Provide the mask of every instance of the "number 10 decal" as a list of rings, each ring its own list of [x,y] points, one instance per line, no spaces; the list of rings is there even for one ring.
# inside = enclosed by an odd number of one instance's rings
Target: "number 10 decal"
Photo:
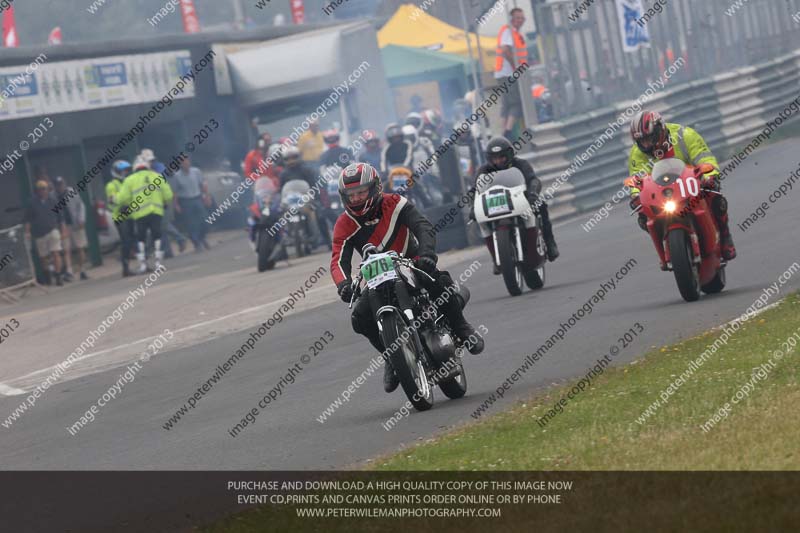
[[[690,196],[697,196],[699,193],[699,184],[696,178],[690,177],[685,179],[686,183],[684,186],[684,180],[679,178],[677,182],[679,186],[682,197],[685,198],[687,197],[687,190]]]

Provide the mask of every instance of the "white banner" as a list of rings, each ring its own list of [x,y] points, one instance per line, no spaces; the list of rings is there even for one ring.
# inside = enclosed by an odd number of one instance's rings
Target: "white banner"
[[[650,36],[647,24],[643,21],[639,22],[644,14],[645,10],[642,4],[642,0],[616,0],[616,5],[624,52],[635,52],[641,47],[646,48],[650,48]]]
[[[158,101],[176,84],[180,76],[192,71],[191,55],[188,50],[135,55],[112,56],[91,59],[38,64],[21,66],[0,68],[0,121],[40,115],[70,112]],[[174,98],[189,98],[195,95],[194,84],[187,84],[184,92]]]

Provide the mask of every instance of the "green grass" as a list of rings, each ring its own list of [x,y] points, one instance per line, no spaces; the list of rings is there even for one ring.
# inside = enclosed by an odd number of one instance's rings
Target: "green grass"
[[[572,401],[543,429],[535,422],[575,384],[571,384],[517,404],[514,408],[372,463],[379,470],[797,470],[800,466],[800,428],[797,350],[781,359],[766,379],[758,382],[748,397],[732,407],[732,413],[706,434],[699,428],[751,378],[752,369],[766,362],[787,338],[800,331],[800,297],[795,293],[777,307],[749,320],[663,405],[641,426],[635,421],[674,379],[722,333],[715,330],[672,346],[652,350],[644,359],[625,366],[608,370]]]

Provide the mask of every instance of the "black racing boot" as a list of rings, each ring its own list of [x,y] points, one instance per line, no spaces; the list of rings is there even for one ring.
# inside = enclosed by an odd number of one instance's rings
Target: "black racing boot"
[[[542,202],[539,207],[539,211],[542,219],[542,229],[545,242],[547,249],[547,256],[549,261],[552,262],[558,258],[560,254],[554,238],[552,227],[550,220],[548,208],[546,203]]]
[[[453,325],[454,332],[464,344],[464,345],[471,354],[476,355],[481,353],[484,348],[484,341],[482,337],[462,316],[461,318],[462,322]]]
[[[736,249],[734,244],[729,229],[726,233],[721,233],[721,252],[724,259],[728,261],[735,259],[737,255]]]
[[[386,393],[390,393],[397,389],[399,385],[399,379],[396,374],[388,358],[384,358],[385,362],[384,368],[383,383],[384,389]]]
[[[399,385],[399,380],[393,368],[389,359],[385,354],[385,349],[376,328],[373,335],[366,335],[373,347],[382,354],[384,361],[384,369],[383,384],[385,392],[390,393],[397,389]]]
[[[448,321],[456,336],[462,341],[469,352],[476,355],[482,352],[484,348],[484,342],[482,337],[465,318],[463,314],[463,308],[465,303],[456,291],[450,294],[456,294],[457,297],[448,297],[439,307],[440,311],[444,314]],[[445,289],[452,284],[454,289],[455,287],[452,280],[448,274],[444,277],[440,271],[440,276],[439,280],[443,285]]]

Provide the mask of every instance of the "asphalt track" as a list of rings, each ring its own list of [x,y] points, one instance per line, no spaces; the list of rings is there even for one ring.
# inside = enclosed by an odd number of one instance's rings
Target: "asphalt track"
[[[624,202],[588,234],[580,227],[589,215],[557,228],[562,257],[548,268],[546,288],[514,298],[508,296],[500,278],[492,275],[489,261],[481,248],[470,253],[485,264],[467,281],[473,296],[466,313],[473,324],[487,327],[486,350],[481,356],[467,356],[468,396],[451,402],[438,393],[436,406],[426,413],[413,413],[387,432],[381,425],[406,401],[401,391],[388,395],[382,391],[380,369],[323,424],[316,419],[366,367],[374,354],[367,342],[352,332],[346,306],[336,301],[293,315],[272,329],[254,352],[248,354],[169,432],[161,426],[245,339],[247,332],[226,335],[195,346],[162,353],[143,365],[140,374],[86,427],[73,437],[65,430],[117,380],[120,367],[55,384],[12,428],[0,428],[0,463],[3,469],[80,470],[155,470],[206,469],[273,470],[332,469],[352,466],[471,420],[470,414],[543,342],[631,257],[639,262],[614,290],[496,404],[490,413],[560,381],[585,373],[635,321],[647,330],[614,360],[617,365],[629,362],[651,347],[675,342],[737,317],[800,256],[797,229],[800,216],[794,203],[800,200],[797,183],[794,191],[771,206],[766,216],[744,233],[733,225],[739,256],[728,268],[728,287],[722,294],[688,305],[680,297],[671,273],[660,272],[650,240],[638,229]],[[799,166],[798,139],[760,148],[725,182],[724,189],[731,201],[733,222],[741,221]],[[327,329],[336,339],[308,364],[292,384],[234,439],[228,432],[286,373]],[[25,396],[0,396],[0,410],[3,420]],[[219,249],[208,267],[225,271],[224,249]],[[781,289],[782,296],[800,286],[800,274]],[[448,268],[455,277],[473,261],[468,259]],[[142,336],[157,334],[162,328],[154,324],[152,332],[142,332]],[[320,254],[318,263],[327,265],[327,256]]]

